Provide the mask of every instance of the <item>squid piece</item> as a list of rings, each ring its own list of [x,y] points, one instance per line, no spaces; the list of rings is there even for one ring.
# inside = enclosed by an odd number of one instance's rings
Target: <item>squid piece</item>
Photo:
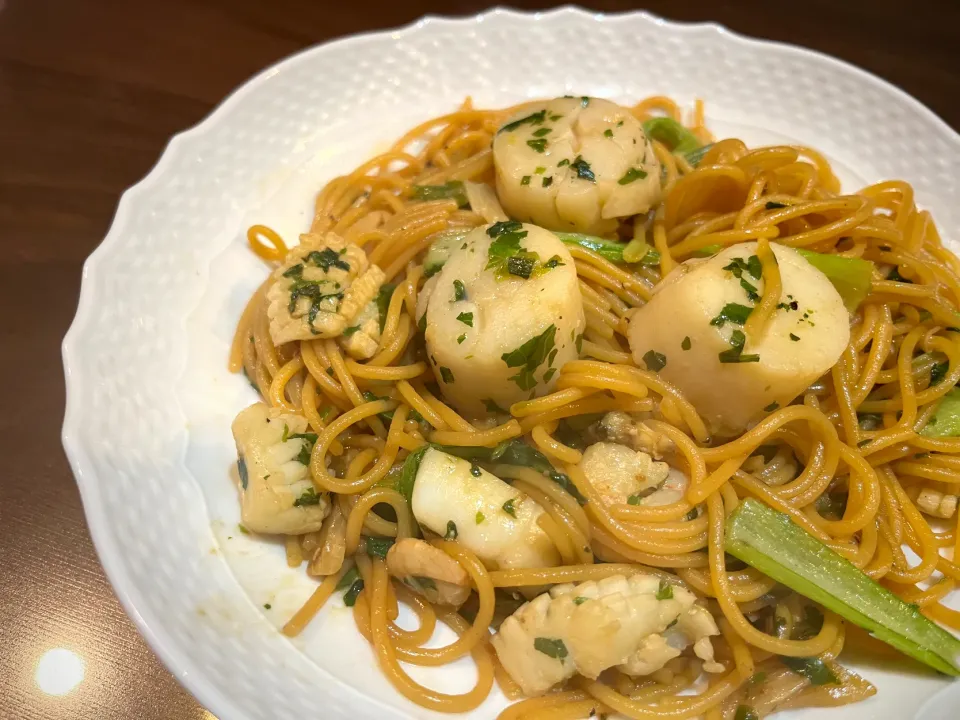
[[[299,245],[290,251],[284,261],[272,274],[272,282],[267,292],[270,336],[277,345],[290,341],[337,337],[356,324],[368,304],[376,298],[385,277],[379,266],[370,266],[365,252],[358,246],[346,242],[331,232],[324,236],[308,233],[301,236]]]
[[[657,670],[693,643],[696,655],[706,659],[704,669],[708,672],[723,672],[723,666],[714,661],[709,638],[720,633],[709,611],[695,604],[696,596],[680,586],[670,584],[653,575],[639,574],[629,577],[615,576],[596,582],[559,585],[525,604],[503,622],[492,643],[503,667],[528,696],[538,696],[577,673],[595,680],[604,670],[615,667],[630,675],[647,675]]]
[[[589,446],[585,451],[579,465],[585,476],[607,505],[622,504],[630,502],[636,503],[643,498],[653,494],[664,485],[670,473],[670,467],[665,462],[655,462],[647,453],[635,451],[624,445],[607,442],[600,442]]]
[[[317,436],[308,432],[308,422],[304,417],[257,403],[242,411],[233,422],[232,429],[237,448],[242,522],[248,530],[258,533],[296,535],[319,531],[331,505],[326,493],[317,493],[309,474],[309,455]]]
[[[410,538],[403,538],[391,546],[386,558],[388,571],[417,593],[423,595],[429,602],[460,607],[470,595],[471,588],[469,576],[459,563],[441,550],[420,539]]]

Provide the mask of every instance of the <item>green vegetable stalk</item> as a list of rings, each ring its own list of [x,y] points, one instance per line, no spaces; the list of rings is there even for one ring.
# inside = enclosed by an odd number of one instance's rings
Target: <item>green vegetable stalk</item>
[[[941,400],[933,416],[925,427],[921,430],[921,434],[927,437],[939,438],[944,437],[960,437],[960,389],[954,388],[947,392]]]
[[[460,208],[468,207],[469,203],[463,183],[457,180],[453,180],[440,185],[415,185],[412,189],[412,199],[423,202],[446,199],[452,199],[456,200]]]
[[[647,136],[664,144],[674,153],[684,154],[699,149],[701,144],[698,138],[689,130],[680,123],[670,117],[654,117],[643,122],[643,127]]]
[[[798,248],[799,253],[813,266],[824,273],[837,290],[843,300],[845,306],[850,313],[854,312],[871,291],[871,280],[874,266],[872,262],[858,258],[847,257],[831,254],[824,254]]]
[[[642,124],[647,136],[664,144],[675,154],[683,155],[692,167],[697,167],[713,144],[701,145],[700,140],[688,129],[674,119],[667,117],[658,117],[649,119]]]
[[[600,238],[595,236],[578,233],[556,232],[555,235],[564,243],[570,245],[577,245],[592,250],[611,262],[620,264],[624,264],[624,250],[628,245],[628,243]]]
[[[725,549],[729,553],[790,588],[871,632],[877,638],[945,674],[960,675],[960,640],[921,614],[917,606],[906,603],[874,581],[844,558],[794,524],[788,516],[773,510],[754,499],[745,499],[727,520]]]

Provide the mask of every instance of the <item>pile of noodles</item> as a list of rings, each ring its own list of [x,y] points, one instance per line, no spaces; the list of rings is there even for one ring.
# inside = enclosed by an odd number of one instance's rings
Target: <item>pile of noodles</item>
[[[608,672],[599,682],[578,677],[552,694],[512,705],[500,717],[575,718],[613,710],[632,718],[730,718],[740,698],[770,709],[777,701],[750,689],[763,671],[776,692],[775,656],[820,657],[845,681],[836,686],[808,687],[787,706],[844,704],[872,694],[873,688],[833,663],[846,641],[871,642],[830,611],[803,640],[770,631],[770,617],[797,619],[797,597],[751,567],[732,565],[724,553],[724,518],[747,496],[788,514],[797,524],[933,619],[960,629],[960,614],[940,602],[960,581],[960,567],[939,552],[960,544],[954,521],[940,523],[921,514],[914,501],[923,487],[954,495],[960,482],[960,439],[919,435],[945,393],[960,380],[960,333],[953,327],[960,302],[960,261],[943,246],[929,213],[917,209],[910,184],[889,180],[845,195],[824,156],[807,147],[779,146],[750,150],[737,138],[715,141],[696,168],[658,142],[654,145],[663,168],[663,198],[646,236],[659,253],[659,267],[617,266],[589,249],[572,246],[587,322],[580,359],[562,367],[554,393],[514,404],[498,424],[471,424],[442,401],[427,364],[409,350],[424,341],[413,316],[424,277],[420,259],[438,232],[484,225],[484,218],[450,200],[415,202],[411,186],[465,180],[493,184],[492,137],[506,117],[523,107],[477,111],[468,100],[459,110],[416,126],[385,152],[320,190],[311,232],[332,231],[363,248],[394,285],[377,354],[365,363],[345,357],[335,340],[318,339],[275,346],[269,337],[264,284],[254,293],[240,320],[230,358],[233,371],[244,370],[268,404],[304,415],[318,436],[309,466],[317,491],[330,492],[336,519],[319,532],[287,539],[288,562],[297,566],[338,533],[346,553],[341,566],[309,569],[329,573],[283,631],[294,636],[307,624],[354,566],[365,584],[353,607],[357,626],[374,648],[382,670],[400,693],[427,708],[454,713],[476,708],[496,681],[507,697],[518,698],[518,688],[499,667],[489,641],[491,624],[518,606],[505,591],[640,572],[671,572],[708,602],[722,629],[716,652],[728,671],[704,682],[693,659],[678,658],[645,680]],[[878,269],[870,293],[852,320],[851,341],[836,366],[796,400],[736,439],[712,442],[695,410],[676,389],[633,363],[625,337],[631,310],[644,303],[660,278],[703,247],[761,240],[873,261]],[[567,475],[586,502],[531,468],[497,465],[490,470],[531,497],[546,510],[542,523],[564,561],[558,568],[488,571],[472,552],[453,541],[430,540],[464,566],[475,587],[471,613],[433,606],[388,575],[384,560],[366,553],[364,536],[415,537],[419,531],[405,497],[383,479],[408,453],[427,443],[485,447],[518,436],[533,444]],[[650,414],[648,425],[674,442],[690,483],[685,499],[667,506],[605,505],[576,467],[582,453],[554,437],[560,422],[615,410]],[[469,654],[479,667],[475,688],[463,695],[450,695],[419,685],[399,663],[438,666]],[[248,234],[252,248],[269,263],[280,263],[287,247],[268,227],[254,226]],[[660,113],[682,119],[675,102],[654,96],[632,108],[640,120]],[[460,637],[441,649],[424,648],[439,619]],[[413,631],[395,625],[399,602],[412,607],[421,624]],[[699,102],[691,129],[705,143],[711,142]],[[931,366],[945,363],[942,381],[931,386]]]

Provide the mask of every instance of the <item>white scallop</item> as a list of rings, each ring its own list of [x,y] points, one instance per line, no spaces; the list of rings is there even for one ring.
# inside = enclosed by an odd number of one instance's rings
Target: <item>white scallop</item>
[[[554,387],[560,366],[577,357],[576,343],[586,324],[574,262],[567,249],[551,232],[532,225],[523,225],[520,247],[539,256],[541,263],[556,258],[559,265],[527,279],[514,276],[499,277],[488,265],[490,248],[494,240],[483,226],[474,230],[453,251],[440,272],[425,285],[418,302],[417,318],[426,313],[425,339],[429,358],[445,398],[467,415],[477,417],[485,414],[490,400],[505,409],[516,402],[547,393]],[[550,353],[532,372],[533,385],[519,378],[521,368],[509,366],[503,356],[531,340],[545,335],[553,337]],[[465,298],[457,301],[455,280],[463,284]]]
[[[797,301],[797,309],[777,309],[761,338],[747,337],[742,353],[760,355],[757,363],[721,363],[720,353],[730,349],[731,334],[739,327],[727,321],[721,328],[710,323],[728,303],[752,306],[746,292],[732,272],[724,269],[734,257],[746,259],[756,253],[756,242],[733,245],[712,258],[679,268],[664,280],[649,302],[637,310],[630,321],[629,340],[634,359],[643,368],[645,354],[652,350],[665,356],[667,362],[658,372],[666,380],[678,387],[695,407],[714,434],[735,435],[763,417],[769,408],[786,406],[836,363],[849,340],[849,316],[839,295],[828,279],[792,248],[771,243],[780,268],[783,302]],[[744,278],[760,290],[763,282],[744,273]]]
[[[627,109],[607,100],[595,98],[563,97],[526,108],[509,119],[495,137],[493,145],[497,190],[502,205],[510,216],[554,230],[604,234],[616,230],[617,219],[646,212],[660,200],[660,164],[640,123]]]

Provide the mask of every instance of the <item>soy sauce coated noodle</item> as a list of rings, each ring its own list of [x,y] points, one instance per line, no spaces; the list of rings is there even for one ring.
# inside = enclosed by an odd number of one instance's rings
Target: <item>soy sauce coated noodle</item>
[[[728,717],[731,700],[746,687],[757,665],[773,655],[834,658],[844,646],[844,622],[828,611],[819,632],[803,640],[775,637],[754,627],[747,616],[767,606],[775,584],[756,571],[728,569],[723,549],[724,519],[743,497],[755,497],[782,512],[890,589],[945,624],[960,629],[960,616],[939,602],[960,580],[960,566],[938,554],[941,548],[960,546],[957,528],[935,526],[917,509],[918,494],[926,489],[956,495],[960,439],[919,435],[942,397],[960,380],[960,346],[952,324],[960,302],[960,261],[943,246],[928,211],[917,210],[910,185],[890,180],[844,196],[826,159],[811,147],[781,146],[751,150],[734,138],[714,142],[696,167],[657,141],[653,147],[663,166],[663,199],[649,229],[660,266],[617,266],[589,248],[572,247],[587,320],[581,358],[562,367],[555,393],[512,405],[510,418],[493,427],[470,423],[430,390],[432,378],[425,362],[401,359],[418,338],[415,308],[425,278],[421,259],[439,233],[482,226],[484,218],[452,199],[415,201],[411,188],[456,180],[492,184],[492,137],[507,117],[524,106],[495,111],[475,110],[469,100],[457,111],[423,123],[399,139],[391,149],[321,189],[310,232],[333,232],[363,248],[396,287],[388,302],[376,355],[364,363],[346,358],[335,341],[321,339],[273,345],[268,329],[266,283],[255,291],[240,319],[229,360],[232,371],[243,370],[268,403],[303,415],[318,436],[309,465],[316,491],[340,494],[346,559],[283,630],[293,636],[302,630],[355,561],[365,585],[354,607],[359,628],[374,645],[381,668],[402,695],[435,711],[462,712],[477,707],[486,698],[495,676],[509,697],[519,690],[499,667],[488,641],[496,588],[528,588],[639,572],[674,572],[723,614],[719,652],[729,670],[697,695],[679,695],[694,682],[697,667],[673,663],[673,677],[621,687],[586,680],[560,693],[523,701],[501,717],[562,718],[613,710],[633,718]],[[800,402],[777,410],[740,437],[714,445],[691,403],[656,375],[633,365],[625,335],[630,311],[647,300],[655,283],[678,264],[708,250],[754,239],[867,260],[899,271],[894,280],[875,275],[872,290],[853,318],[850,344],[830,374],[807,391]],[[467,570],[480,605],[472,624],[448,609],[431,607],[388,577],[383,561],[364,554],[362,535],[413,537],[418,531],[405,496],[380,485],[393,466],[425,443],[487,447],[513,437],[525,437],[565,473],[585,504],[538,472],[513,466],[496,467],[548,511],[541,523],[566,563],[558,568],[487,571],[477,557],[455,542],[434,542]],[[664,506],[606,505],[577,467],[581,452],[556,438],[557,421],[611,411],[655,412],[650,428],[677,449],[690,483],[685,498]],[[480,672],[474,689],[462,695],[446,695],[413,682],[398,662],[434,665],[472,654]],[[442,651],[420,648],[424,636],[394,625],[397,598],[413,603],[428,630],[439,618],[460,637]],[[247,234],[253,251],[272,264],[284,259],[286,243],[269,228],[254,225]],[[799,473],[772,484],[755,455],[771,445],[782,457],[796,456]],[[668,98],[655,97],[632,108],[639,120],[659,113],[681,120],[680,108]],[[340,479],[327,472],[327,460],[359,448]],[[848,496],[839,516],[825,517],[817,507],[838,493]],[[691,130],[703,143],[712,141],[698,103]],[[930,385],[930,363],[917,364],[917,355],[945,362],[940,383]],[[921,558],[911,567],[900,547],[905,543]],[[371,512],[385,503],[393,509],[394,521]],[[944,578],[925,591],[916,586],[936,573]],[[313,534],[298,540],[313,549],[323,538]],[[751,321],[762,325],[771,308],[764,306]],[[764,279],[773,287],[778,277],[764,264]],[[870,695],[865,689],[836,703]],[[876,418],[865,426],[857,412]]]

